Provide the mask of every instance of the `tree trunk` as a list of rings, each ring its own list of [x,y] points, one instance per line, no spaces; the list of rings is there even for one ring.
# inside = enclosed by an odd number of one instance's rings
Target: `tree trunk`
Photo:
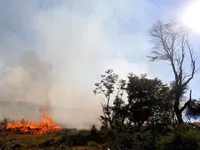
[[[177,104],[175,104],[174,107],[175,114],[177,118],[178,124],[182,124],[183,123],[182,114],[182,113],[179,109],[179,105]]]
[[[177,119],[179,124],[180,124],[184,123],[182,118],[182,114],[179,110],[177,114],[176,112]]]

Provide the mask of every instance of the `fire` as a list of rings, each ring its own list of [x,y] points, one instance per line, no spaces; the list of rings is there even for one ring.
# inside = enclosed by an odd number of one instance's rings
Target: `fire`
[[[6,130],[18,131],[23,133],[40,134],[51,133],[58,132],[62,127],[58,125],[54,124],[54,123],[51,117],[49,116],[48,111],[49,110],[48,107],[45,111],[45,109],[40,109],[41,115],[41,120],[39,124],[37,124],[33,122],[26,122],[23,120],[19,122],[14,122],[10,123],[6,126]]]

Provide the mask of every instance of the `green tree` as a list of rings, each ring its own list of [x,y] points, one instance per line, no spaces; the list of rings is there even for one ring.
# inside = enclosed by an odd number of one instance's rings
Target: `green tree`
[[[168,85],[162,83],[162,81],[156,78],[154,79],[149,79],[145,76],[147,75],[136,76],[132,74],[131,73],[128,77],[128,81],[126,90],[127,90],[128,97],[129,115],[130,124],[134,123],[132,124],[139,126],[139,127],[146,121],[149,123],[167,123],[171,122],[173,116],[172,115],[172,104],[170,101],[166,101],[166,97],[167,97],[169,93],[169,89]]]
[[[105,74],[100,77],[102,77],[100,82],[99,83],[95,83],[95,87],[94,94],[100,94],[104,96],[104,103],[101,103],[103,111],[103,115],[101,116],[100,116],[102,123],[105,128],[110,128],[108,127],[115,128],[117,123],[122,125],[124,120],[123,119],[125,117],[121,116],[121,107],[124,103],[124,101],[122,99],[126,84],[124,80],[119,80],[118,75],[116,75],[112,69],[108,69],[105,73]],[[111,102],[114,102],[114,108],[113,106]],[[119,123],[119,120],[121,120],[121,123]],[[118,119],[121,118],[123,118],[122,119]]]

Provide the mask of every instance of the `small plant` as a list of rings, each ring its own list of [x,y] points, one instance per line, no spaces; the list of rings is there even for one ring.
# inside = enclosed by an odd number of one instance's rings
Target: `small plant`
[[[98,143],[97,143],[93,141],[90,141],[86,144],[90,147],[92,147],[99,148],[99,147]]]

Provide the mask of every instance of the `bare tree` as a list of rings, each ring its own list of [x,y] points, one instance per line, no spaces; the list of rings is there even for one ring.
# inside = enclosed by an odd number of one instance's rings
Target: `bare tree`
[[[172,85],[172,89],[170,95],[173,95],[174,99],[174,101],[173,108],[177,118],[178,123],[183,123],[182,114],[182,113],[189,104],[191,101],[191,90],[190,93],[190,98],[189,100],[185,102],[183,106],[180,106],[180,104],[183,99],[183,95],[187,92],[189,83],[194,77],[194,76],[198,69],[196,69],[196,59],[194,55],[192,47],[188,39],[188,30],[182,26],[181,26],[174,22],[171,22],[166,24],[162,22],[158,21],[157,23],[153,25],[152,29],[150,31],[150,35],[152,39],[154,46],[151,53],[151,56],[147,56],[151,59],[151,61],[161,60],[168,61],[170,64],[175,78]],[[189,58],[190,67],[190,71],[186,71],[184,67],[185,63],[189,60],[185,58]]]

